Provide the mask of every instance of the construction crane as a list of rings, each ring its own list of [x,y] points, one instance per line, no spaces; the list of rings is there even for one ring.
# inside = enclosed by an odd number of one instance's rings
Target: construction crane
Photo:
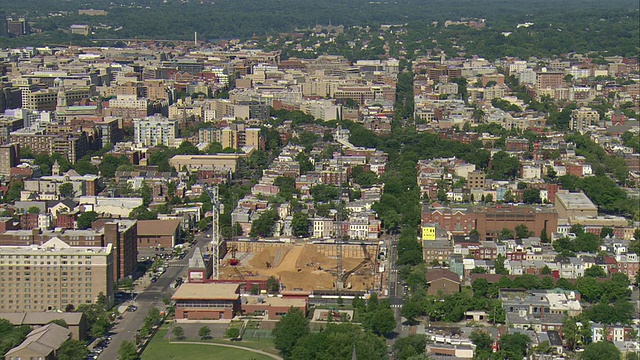
[[[336,290],[342,290],[344,287],[344,283],[342,274],[343,270],[342,258],[343,254],[343,243],[342,245],[344,234],[343,236],[342,219],[342,205],[343,177],[342,154],[340,153],[337,159],[337,166],[339,174],[338,179],[338,200],[337,223],[338,229],[337,234],[338,236],[336,240],[337,252],[337,271],[335,285]]]
[[[207,194],[210,196],[213,207],[212,208],[213,217],[212,222],[212,231],[211,244],[213,268],[212,275],[212,280],[218,280],[220,276],[219,269],[220,258],[219,249],[220,245],[219,230],[219,215],[221,206],[219,200],[219,194],[217,185],[214,186],[206,190]]]

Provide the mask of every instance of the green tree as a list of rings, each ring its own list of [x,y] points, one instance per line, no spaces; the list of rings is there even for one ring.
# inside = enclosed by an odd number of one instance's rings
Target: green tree
[[[390,307],[389,300],[381,301],[376,305],[372,303],[370,297],[370,305],[367,310],[363,324],[364,328],[371,331],[377,335],[386,335],[392,332],[396,325],[394,314]]]
[[[87,211],[89,212],[84,212],[79,215],[76,222],[78,228],[81,229],[87,229],[91,227],[93,222],[98,219],[98,214],[94,211]]]
[[[611,342],[604,341],[604,342],[591,343],[584,348],[584,350],[580,356],[580,360],[599,360],[603,359],[620,360],[621,358],[621,354],[617,347]]]
[[[271,293],[277,293],[279,290],[279,283],[277,279],[273,276],[270,276],[267,280],[266,284],[267,288],[267,291]]]
[[[503,274],[505,275],[509,273],[507,269],[505,267],[505,257],[501,254],[499,254],[495,262],[495,273],[498,274]]]
[[[409,358],[423,353],[426,347],[426,345],[429,339],[428,336],[421,334],[411,334],[406,337],[402,337],[396,340],[393,346],[394,353],[396,354],[396,358],[400,360],[405,360]]]
[[[226,338],[235,339],[239,337],[240,335],[240,329],[236,327],[229,327],[225,330],[224,337]]]
[[[469,336],[469,338],[476,347],[476,354],[478,359],[488,359],[492,351],[492,347],[493,341],[492,337],[487,333],[481,330],[474,330]]]
[[[292,218],[291,224],[294,236],[305,238],[309,236],[309,221],[306,213],[299,212],[295,212]]]
[[[57,360],[85,360],[90,352],[84,342],[77,340],[69,339],[63,343],[57,353]]]
[[[36,206],[33,206],[29,208],[28,207],[27,212],[29,214],[40,214],[40,208]]]
[[[605,271],[601,267],[597,265],[594,265],[589,268],[585,270],[584,275],[586,277],[601,278],[605,278],[607,275]]]
[[[352,354],[354,347],[358,358],[364,360],[376,360],[386,358],[386,347],[384,339],[369,332],[365,332],[360,329],[358,325],[346,323],[337,324],[331,322],[323,331],[309,333],[298,340],[292,352],[291,356],[285,359],[307,360],[320,359],[351,359]]]
[[[535,188],[531,188],[526,190],[523,192],[523,202],[529,204],[540,204],[542,201],[540,195],[540,190]]]
[[[298,340],[309,333],[309,325],[308,321],[302,312],[298,309],[292,307],[285,316],[282,317],[276,324],[272,332],[274,339],[274,345],[282,354],[285,359],[289,359]]]
[[[121,344],[118,350],[118,360],[139,360],[140,358],[136,346],[131,342],[126,340],[121,343]]]
[[[541,273],[543,275],[551,275],[552,273],[552,271],[550,267],[549,266],[545,264],[546,265],[542,268]]]
[[[607,236],[611,237],[615,237],[613,229],[610,227],[604,227],[601,229],[600,236],[602,238],[606,238]]]
[[[72,184],[70,183],[63,183],[58,187],[58,191],[61,197],[66,198],[71,198],[75,195],[75,191]]]
[[[524,224],[518,224],[515,228],[515,233],[517,238],[520,239],[529,237],[533,235],[531,231],[529,231],[528,227]]]
[[[180,326],[174,326],[172,330],[172,335],[177,338],[176,339],[180,340],[184,338],[184,329]]]
[[[260,217],[252,222],[252,226],[249,235],[253,237],[267,237],[273,235],[273,228],[275,223],[278,219],[278,215],[276,211],[272,209],[263,212]]]
[[[488,295],[488,291],[490,286],[487,280],[483,278],[479,278],[473,282],[472,286],[474,297],[483,298],[487,296]]]
[[[204,326],[200,328],[198,333],[199,337],[203,340],[210,338],[211,334],[211,330],[208,326]]]
[[[521,359],[525,357],[527,353],[529,345],[531,341],[527,335],[520,333],[515,333],[513,334],[507,334],[502,336],[499,341],[500,346],[501,350],[506,354],[509,359]]]
[[[491,164],[491,169],[490,173],[492,178],[496,180],[512,180],[518,177],[520,173],[521,164],[517,157],[509,155],[509,154],[503,151],[499,151],[492,157]]]

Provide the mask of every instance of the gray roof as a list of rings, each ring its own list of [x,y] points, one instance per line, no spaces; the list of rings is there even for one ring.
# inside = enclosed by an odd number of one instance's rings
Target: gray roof
[[[189,268],[199,269],[206,268],[206,267],[201,251],[199,247],[196,247],[192,256],[189,260]]]
[[[68,329],[53,323],[51,323],[31,331],[27,336],[27,338],[19,345],[8,351],[4,356],[9,357],[14,354],[18,355],[23,350],[27,350],[31,352],[35,352],[43,355],[43,358],[56,350],[67,340],[71,338],[71,331]]]

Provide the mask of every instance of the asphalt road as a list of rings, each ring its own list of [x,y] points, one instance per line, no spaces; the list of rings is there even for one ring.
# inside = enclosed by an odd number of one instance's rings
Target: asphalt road
[[[136,288],[139,292],[132,303],[139,308],[134,312],[125,312],[122,319],[117,322],[111,330],[110,335],[112,339],[110,343],[99,356],[98,360],[113,360],[117,359],[117,353],[121,343],[126,340],[134,342],[137,331],[141,328],[144,323],[144,319],[152,307],[157,307],[161,309],[164,307],[163,298],[166,297],[170,298],[174,291],[171,286],[179,276],[186,278],[187,267],[189,258],[191,257],[196,246],[202,247],[208,241],[206,237],[207,231],[197,236],[198,244],[190,248],[187,256],[180,260],[170,260],[165,273],[161,275],[154,284],[145,279],[142,286],[147,283],[150,283],[147,287],[141,290]]]
[[[398,239],[394,237],[390,240],[388,257],[389,261],[388,263],[389,273],[388,279],[389,299],[394,312],[396,321],[395,336],[386,340],[390,352],[395,341],[403,332],[402,318],[400,314],[401,307],[403,303],[403,286],[400,279],[396,263],[398,255],[397,248]]]

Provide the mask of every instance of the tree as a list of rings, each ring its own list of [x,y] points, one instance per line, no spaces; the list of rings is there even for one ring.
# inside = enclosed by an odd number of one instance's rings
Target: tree
[[[491,169],[490,173],[492,178],[496,180],[512,180],[518,177],[521,169],[521,164],[517,157],[509,155],[509,154],[503,151],[500,151],[493,155],[491,162]]]
[[[615,237],[613,229],[610,227],[604,227],[601,229],[600,236],[602,238],[611,237]]]
[[[506,354],[509,359],[521,359],[525,357],[531,340],[527,335],[521,333],[505,334],[500,338],[499,342],[501,350]]]
[[[294,348],[289,358],[299,360],[328,359],[351,359],[354,346],[358,359],[370,360],[386,359],[386,347],[384,339],[375,335],[370,332],[365,332],[360,329],[358,325],[346,323],[331,323],[323,330],[319,332],[313,332],[306,335],[299,339]]]
[[[201,339],[204,340],[210,338],[211,334],[211,330],[208,326],[204,326],[200,328],[198,333]]]
[[[229,327],[225,330],[224,337],[232,339],[237,339],[240,335],[240,329],[236,327]]]
[[[118,360],[139,360],[140,358],[136,346],[131,342],[126,340],[121,343],[121,344],[118,351]]]
[[[58,191],[61,197],[64,198],[71,198],[75,195],[75,191],[72,183],[63,183],[58,187]]]
[[[292,218],[291,224],[294,235],[298,237],[309,237],[309,221],[306,214],[301,212],[295,212]]]
[[[174,336],[179,340],[183,339],[184,337],[184,329],[180,326],[175,326],[174,328],[173,326],[172,332],[173,336]]]
[[[531,231],[529,231],[528,227],[524,224],[518,224],[515,228],[515,233],[517,238],[519,239],[526,238],[533,235]]]
[[[540,190],[535,188],[531,188],[526,190],[523,192],[523,202],[529,204],[540,204],[542,201],[540,195]]]
[[[427,343],[428,339],[428,335],[416,334],[411,334],[406,337],[402,337],[396,340],[393,346],[393,349],[396,354],[396,358],[400,360],[405,360],[413,356],[418,355],[423,353]]]
[[[267,291],[271,293],[277,293],[279,290],[279,285],[278,281],[274,276],[270,276],[267,280],[266,285],[267,287]]]
[[[492,349],[493,340],[491,336],[487,333],[483,331],[479,330],[474,330],[469,336],[469,338],[476,347],[477,358],[482,359],[487,359],[491,353]]]
[[[392,332],[396,325],[394,314],[390,307],[388,300],[377,302],[377,296],[372,295],[369,300],[363,323],[364,328],[371,331],[375,334],[380,335],[386,335]]]
[[[301,310],[292,307],[285,316],[282,317],[276,324],[272,332],[274,339],[274,345],[282,354],[285,359],[289,359],[298,340],[309,333],[309,324]]]
[[[63,343],[57,353],[57,360],[83,360],[87,358],[89,351],[84,343],[78,340],[69,339]]]
[[[91,227],[93,222],[98,218],[98,214],[94,211],[89,211],[80,214],[76,222],[78,229],[87,229]]]
[[[40,214],[40,208],[36,206],[33,206],[29,208],[28,207],[27,212],[29,214]]]
[[[541,273],[543,275],[551,275],[552,273],[552,271],[550,267],[549,266],[545,264],[546,265],[542,268]]]
[[[601,342],[593,343],[586,346],[584,350],[580,356],[580,360],[598,360],[602,359],[621,360],[621,354],[617,347],[613,343],[606,341]]]
[[[251,229],[249,235],[253,237],[267,237],[273,235],[273,227],[275,223],[278,219],[278,215],[276,211],[272,209],[264,211],[259,218],[253,221]]]
[[[511,229],[505,228],[503,228],[498,236],[498,239],[503,240],[513,239],[515,237],[514,233]]]
[[[472,286],[474,297],[483,298],[487,296],[488,292],[490,286],[487,280],[483,278],[479,278],[473,282]]]
[[[505,268],[505,257],[501,254],[499,254],[495,262],[495,273],[498,274],[502,274],[506,275],[510,272]]]
[[[586,277],[600,278],[604,278],[608,276],[607,275],[605,271],[601,267],[597,265],[594,265],[585,270],[584,275]]]

